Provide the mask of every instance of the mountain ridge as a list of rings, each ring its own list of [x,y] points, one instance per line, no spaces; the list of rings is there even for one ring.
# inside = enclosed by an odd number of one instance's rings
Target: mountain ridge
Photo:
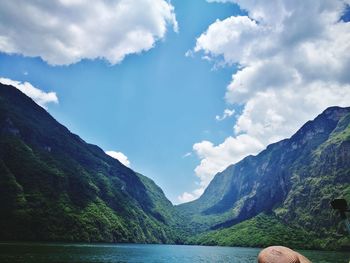
[[[253,219],[263,213],[267,213],[277,217],[279,221],[285,225],[291,225],[302,226],[302,230],[308,233],[309,237],[320,239],[324,238],[339,245],[336,241],[336,233],[332,236],[330,232],[337,233],[336,229],[341,229],[341,224],[330,207],[329,203],[332,198],[343,196],[350,197],[349,177],[350,169],[350,108],[329,107],[313,120],[306,123],[291,137],[268,146],[261,152],[255,156],[249,156],[219,173],[214,178],[200,198],[192,202],[178,206],[177,209],[186,215],[190,223],[197,227],[199,233],[218,230],[232,227],[248,220]],[[327,244],[319,244],[319,248],[326,248]],[[202,239],[201,243],[206,244]]]
[[[291,137],[272,144],[255,156],[248,156],[217,174],[198,200],[175,206],[167,199],[162,190],[155,182],[125,166],[95,145],[87,143],[58,122],[41,107],[14,87],[0,84],[0,240],[65,241],[163,243],[244,246],[263,246],[278,244],[301,248],[338,249],[349,243],[339,218],[330,208],[329,203],[333,198],[343,197],[350,201],[350,108],[332,107],[326,109],[313,120],[307,122]]]

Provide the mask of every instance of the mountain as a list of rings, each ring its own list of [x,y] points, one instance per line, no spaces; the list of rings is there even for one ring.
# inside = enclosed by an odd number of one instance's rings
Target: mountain
[[[188,223],[194,229],[193,234],[202,233],[188,241],[191,243],[217,245],[265,246],[273,244],[288,245],[293,247],[308,248],[337,249],[349,243],[345,230],[338,215],[330,208],[330,201],[335,198],[340,197],[350,200],[350,108],[331,107],[327,109],[313,120],[308,122],[290,138],[270,145],[263,151],[255,156],[249,156],[217,174],[199,199],[178,206],[177,210],[187,218]]]
[[[338,249],[350,243],[338,214],[332,210],[329,204],[332,199],[340,197],[350,200],[350,108],[330,107],[312,121],[308,122],[290,138],[270,145],[256,156],[249,156],[216,175],[201,197],[195,201],[174,207],[161,190],[152,180],[130,169],[106,154],[99,147],[87,143],[60,124],[42,108],[14,87],[0,84],[0,240],[67,241],[161,243],[181,243],[234,246],[264,246],[276,244],[299,248]]]
[[[126,242],[159,243],[178,243],[181,238],[177,223],[182,220],[161,189],[150,179],[128,168],[106,154],[99,147],[87,143],[60,124],[42,108],[14,87],[0,84],[0,240],[36,240],[67,241]]]

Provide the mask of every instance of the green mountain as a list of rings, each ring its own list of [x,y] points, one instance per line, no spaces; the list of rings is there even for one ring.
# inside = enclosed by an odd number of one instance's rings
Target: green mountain
[[[332,199],[342,197],[350,201],[350,108],[331,107],[326,110],[315,119],[308,122],[292,137],[271,145],[256,156],[249,156],[216,175],[199,200],[174,207],[161,190],[152,180],[130,169],[104,153],[99,147],[87,143],[56,121],[42,108],[14,87],[0,84],[0,240],[71,241],[106,242],[177,243],[236,246],[264,246],[276,244],[300,248],[338,249],[350,243],[338,214],[331,209],[329,204]]]
[[[256,156],[249,156],[217,174],[200,198],[192,202],[180,205],[176,208],[179,212],[185,215],[195,234],[202,233],[190,239],[190,243],[217,245],[244,246],[263,246],[277,244],[303,248],[337,249],[349,243],[344,227],[336,213],[330,208],[330,200],[339,197],[345,198],[350,202],[350,108],[330,107],[312,121],[308,122],[290,138],[270,145],[266,149]]]
[[[52,118],[47,112],[18,90],[10,86],[0,84],[0,240],[14,240],[87,241],[160,243],[173,243],[180,242],[181,230],[178,229],[179,216],[160,188],[150,179],[129,169],[116,160],[107,155],[99,147],[87,143]]]

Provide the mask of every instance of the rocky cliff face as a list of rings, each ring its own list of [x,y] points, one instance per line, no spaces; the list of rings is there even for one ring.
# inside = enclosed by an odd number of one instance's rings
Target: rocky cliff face
[[[333,235],[336,231],[339,221],[331,209],[329,203],[333,198],[341,196],[350,198],[350,108],[331,107],[327,109],[315,119],[306,123],[299,131],[290,138],[270,145],[257,156],[248,156],[239,163],[232,165],[222,172],[217,174],[204,193],[198,200],[178,206],[178,210],[186,214],[192,224],[197,225],[198,232],[230,227],[246,220],[253,218],[261,213],[272,214],[284,223],[297,226],[324,236]]]

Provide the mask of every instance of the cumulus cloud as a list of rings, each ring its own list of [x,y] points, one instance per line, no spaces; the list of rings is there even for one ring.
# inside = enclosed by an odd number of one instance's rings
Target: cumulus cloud
[[[255,138],[247,134],[243,134],[235,137],[227,137],[224,142],[216,146],[211,141],[204,141],[194,144],[193,149],[196,154],[201,160],[200,164],[195,169],[195,174],[199,179],[198,188],[190,193],[186,192],[179,196],[178,199],[181,202],[187,202],[198,198],[203,192],[213,178],[215,174],[222,171],[231,164],[239,161],[249,154],[254,154],[263,149],[263,145]]]
[[[151,49],[157,40],[164,38],[168,25],[173,26],[174,31],[178,28],[173,6],[167,0],[120,0],[102,1],[96,0],[86,1],[76,0],[30,1],[14,0],[12,1],[0,1],[0,51],[11,54],[15,53],[31,57],[40,57],[49,64],[56,65],[66,65],[77,62],[83,59],[92,59],[103,58],[113,64],[118,63],[127,55],[137,53]]]
[[[130,167],[130,161],[129,161],[127,156],[121,152],[111,151],[106,151],[105,153],[110,156],[118,160],[119,161],[124,165],[128,167]]]
[[[235,112],[235,110],[234,109],[230,110],[231,109],[225,109],[222,115],[223,116],[217,115],[216,114],[215,119],[218,121],[222,121],[227,118],[232,117]]]
[[[202,195],[205,189],[206,188],[201,187],[190,193],[186,192],[185,192],[179,196],[178,195],[178,199],[179,203],[184,203],[192,201],[196,199],[201,195]]]
[[[203,53],[213,59],[222,60],[227,64],[235,64],[239,69],[233,73],[231,82],[227,87],[225,97],[226,103],[243,106],[243,110],[233,127],[233,135],[218,145],[206,141],[194,145],[195,151],[202,162],[194,169],[202,185],[207,185],[216,172],[250,154],[257,153],[269,144],[290,136],[308,120],[313,118],[327,107],[336,105],[343,106],[350,106],[350,24],[340,20],[349,1],[345,0],[324,0],[320,1],[306,0],[289,1],[285,0],[274,1],[254,0],[212,0],[208,2],[230,2],[238,4],[243,10],[247,11],[248,16],[235,16],[216,21],[198,37],[194,51]],[[240,146],[241,151],[237,154]]]
[[[263,145],[255,138],[246,134],[242,134],[235,137],[229,136],[231,137],[226,138],[224,142],[216,146],[212,143],[208,141],[204,141],[197,143],[193,145],[193,150],[201,160],[200,165],[196,167],[195,171],[196,175],[200,178],[200,186],[206,187],[212,179],[215,174],[225,169],[229,165],[239,161],[243,158],[248,154],[253,154],[262,149]]]
[[[254,40],[257,34],[260,34],[259,27],[256,22],[245,16],[240,16],[236,17],[231,17],[222,21],[216,20],[213,24],[209,26],[208,30],[198,38],[194,50],[195,52],[202,51],[208,56],[216,57],[219,56],[223,56],[224,60],[229,63],[236,63],[245,58],[246,54],[249,50],[248,45],[250,45],[250,41]],[[238,48],[240,47],[247,47],[246,49]]]
[[[0,76],[0,83],[7,85],[10,85],[16,88],[34,100],[37,104],[46,109],[48,104],[51,103],[58,103],[58,99],[56,93],[54,92],[45,92],[33,86],[33,85],[28,82],[22,82],[5,78],[1,78]]]

